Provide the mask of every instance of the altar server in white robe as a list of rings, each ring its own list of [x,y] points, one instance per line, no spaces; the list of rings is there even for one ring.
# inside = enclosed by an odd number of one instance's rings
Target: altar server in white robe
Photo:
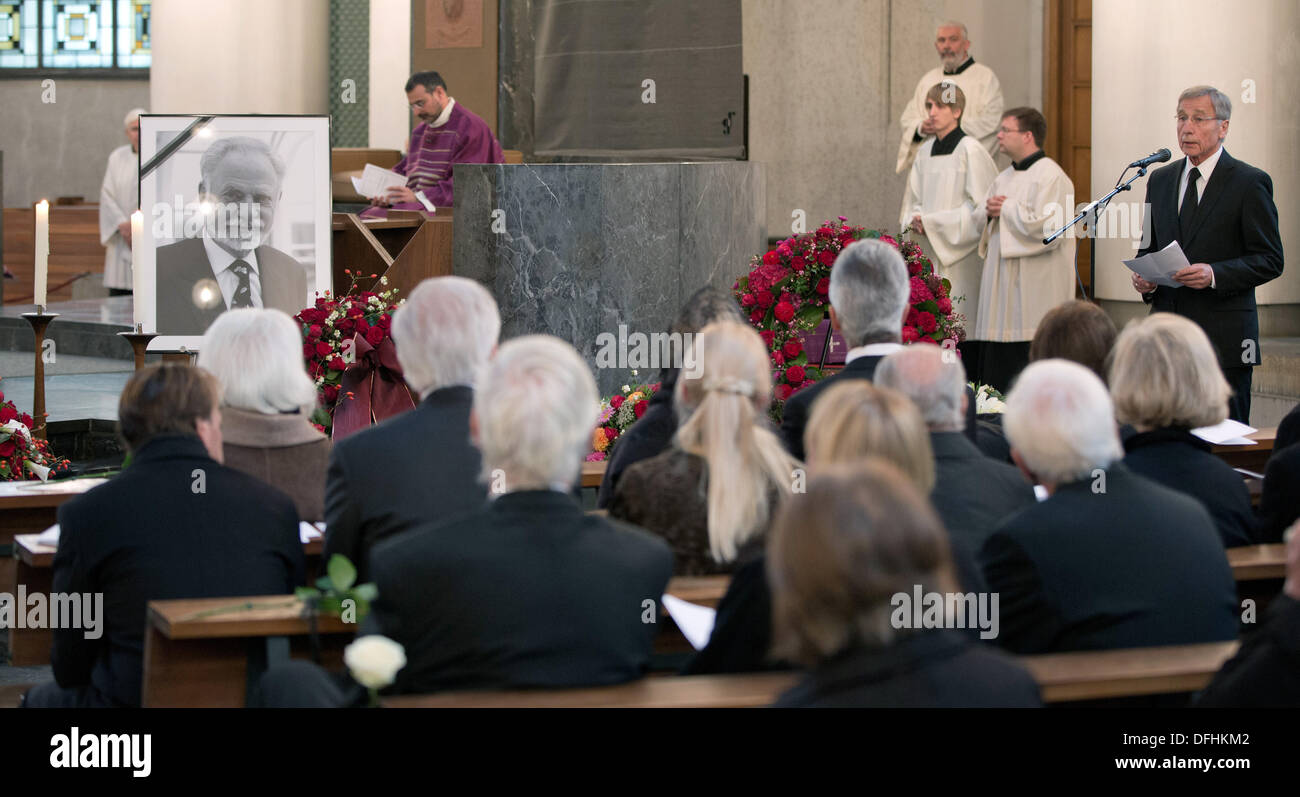
[[[985,220],[978,253],[985,258],[974,339],[982,341],[980,381],[1003,391],[1028,362],[1030,342],[1041,319],[1053,308],[1075,297],[1075,239],[1067,233],[1045,247],[1041,240],[1073,216],[1074,188],[1071,180],[1056,162],[1046,156],[1041,147],[1046,131],[1046,121],[1038,110],[1026,107],[1010,109],[1001,120],[998,136],[1001,149],[1012,159],[1012,165],[995,177],[983,209]]]
[[[101,188],[99,214],[101,244],[106,248],[103,282],[112,295],[130,294],[132,289],[130,216],[138,207],[138,178],[139,116],[146,110],[138,108],[128,112],[124,120],[125,131],[129,144],[118,147],[110,155]]]
[[[984,262],[977,249],[985,219],[983,208],[989,187],[998,173],[993,160],[974,137],[965,134],[961,125],[966,101],[963,91],[949,80],[933,86],[927,94],[925,106],[936,136],[922,145],[911,168],[900,216],[900,227],[911,230],[941,277],[950,280],[950,292],[956,311],[965,314],[967,330],[973,326],[979,305],[978,296]]]
[[[935,133],[929,121],[925,106],[926,94],[932,85],[950,79],[961,88],[966,97],[966,107],[962,125],[964,132],[978,140],[991,156],[997,156],[996,131],[1003,112],[1004,102],[999,80],[991,68],[975,62],[969,54],[970,43],[965,26],[958,22],[946,22],[937,29],[935,44],[941,63],[921,77],[910,101],[904,107],[900,121],[901,137],[895,173],[903,174],[907,171],[923,143]]]

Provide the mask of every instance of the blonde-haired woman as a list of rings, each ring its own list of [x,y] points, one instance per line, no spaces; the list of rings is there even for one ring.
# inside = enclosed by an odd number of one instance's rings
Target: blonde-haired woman
[[[1182,316],[1169,313],[1156,313],[1128,324],[1115,342],[1109,382],[1118,422],[1132,425],[1137,432],[1123,440],[1126,455],[1122,463],[1133,471],[1200,501],[1210,514],[1226,548],[1255,543],[1256,524],[1247,487],[1239,474],[1211,452],[1209,444],[1191,434],[1191,429],[1218,424],[1228,416],[1228,400],[1232,390],[1223,375],[1210,340],[1198,324]]]
[[[935,487],[935,461],[928,428],[921,412],[914,402],[902,393],[864,380],[852,380],[833,385],[815,402],[805,436],[805,446],[810,471],[816,473],[831,466],[853,464],[872,458],[884,459],[900,470],[923,495],[929,496]],[[957,577],[965,591],[978,592],[984,589],[984,580],[974,551],[960,535],[951,539],[952,557]]]
[[[710,324],[700,331],[686,352],[695,361],[685,362],[675,388],[674,403],[680,424],[670,449],[655,457],[635,464],[622,475],[608,510],[611,517],[631,522],[665,538],[674,551],[676,575],[700,575],[732,571],[735,563],[759,547],[780,497],[790,493],[799,463],[786,452],[777,435],[766,426],[766,411],[772,395],[771,368],[766,347],[754,328],[728,321]]]
[[[814,407],[805,436],[805,447],[810,468],[822,468],[830,465],[851,463],[873,456],[889,461],[905,473],[922,493],[928,495],[936,483],[934,461],[928,428],[920,411],[913,402],[900,392],[877,386],[865,380],[850,380],[833,385],[820,397]]]
[[[310,424],[309,418],[317,402],[315,387],[304,366],[300,328],[289,316],[279,310],[247,308],[224,311],[206,331],[197,364],[211,372],[223,386],[221,405],[224,463],[276,487],[293,499],[302,521],[324,521],[324,487],[332,441]]]

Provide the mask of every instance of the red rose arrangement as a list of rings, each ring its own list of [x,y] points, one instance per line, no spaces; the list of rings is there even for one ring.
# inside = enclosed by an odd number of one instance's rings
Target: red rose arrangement
[[[57,458],[53,453],[48,442],[33,436],[34,420],[29,414],[19,412],[12,401],[5,400],[4,395],[0,392],[0,481],[45,480],[51,475],[65,473],[70,465],[69,460]]]
[[[823,377],[818,368],[809,366],[810,355],[804,348],[805,337],[823,321],[829,302],[828,295],[831,269],[842,248],[864,238],[879,239],[899,249],[908,267],[911,280],[911,306],[902,334],[903,343],[957,341],[964,340],[963,316],[953,312],[949,281],[940,279],[918,245],[858,226],[849,226],[845,217],[839,216],[838,223],[827,221],[813,232],[794,235],[778,243],[774,249],[751,259],[749,273],[736,281],[732,290],[749,321],[758,329],[769,350],[774,380],[774,415],[778,417],[784,402],[793,394]]]
[[[363,337],[370,346],[377,347],[389,338],[392,314],[401,302],[394,299],[399,289],[393,288],[376,292],[354,290],[361,275],[345,269],[344,273],[351,277],[352,283],[345,295],[333,296],[327,291],[316,299],[315,305],[301,311],[294,318],[302,324],[304,344],[303,352],[308,373],[315,382],[321,405],[311,420],[322,432],[329,433],[335,408],[340,398],[340,382],[343,373],[354,359],[355,338]],[[388,284],[387,277],[379,278],[380,287]]]
[[[592,438],[592,450],[586,457],[586,461],[604,461],[611,455],[614,444],[629,427],[642,417],[648,407],[649,399],[661,388],[661,382],[650,384],[631,384],[622,386],[622,393],[601,400],[601,410]],[[637,371],[633,370],[631,374],[634,379],[637,375]]]

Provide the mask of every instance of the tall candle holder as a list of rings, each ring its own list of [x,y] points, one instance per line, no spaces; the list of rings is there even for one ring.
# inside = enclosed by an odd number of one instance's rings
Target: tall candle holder
[[[45,331],[48,326],[59,314],[55,313],[45,313],[45,305],[37,305],[36,312],[20,314],[33,327],[34,337],[34,375],[33,418],[35,427],[32,431],[33,436],[42,439],[46,439],[45,376],[43,355]]]
[[[143,333],[142,323],[137,323],[133,330],[116,333],[128,341],[133,349],[134,370],[139,371],[144,367],[147,348],[150,341],[157,336],[156,333]]]

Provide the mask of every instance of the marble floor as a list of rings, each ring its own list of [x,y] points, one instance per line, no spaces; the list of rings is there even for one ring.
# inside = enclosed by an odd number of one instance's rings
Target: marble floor
[[[50,421],[89,419],[116,420],[118,399],[133,370],[131,361],[70,355],[61,355],[45,365],[46,408]],[[0,352],[0,391],[23,412],[30,412],[32,407],[34,358],[30,353]]]
[[[59,314],[59,320],[98,323],[117,325],[126,328],[132,324],[133,312],[133,297],[129,296],[82,299],[53,303],[47,307],[47,312]],[[11,318],[19,318],[23,313],[34,312],[34,306],[25,304],[8,304],[0,307],[0,317]]]

